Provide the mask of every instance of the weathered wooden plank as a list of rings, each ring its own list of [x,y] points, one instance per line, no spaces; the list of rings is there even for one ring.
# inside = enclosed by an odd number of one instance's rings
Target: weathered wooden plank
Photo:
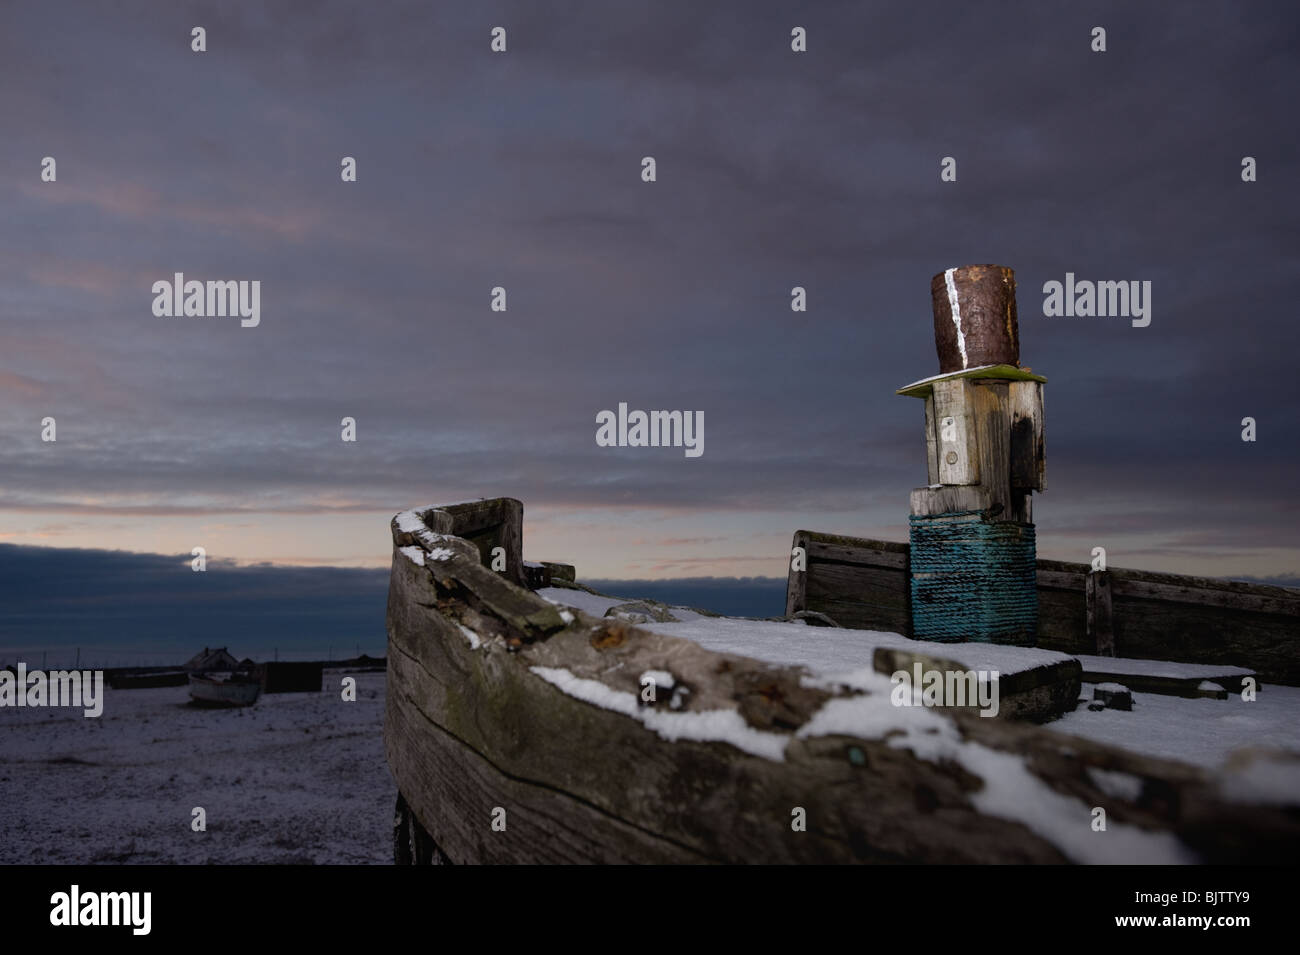
[[[970,380],[961,378],[937,381],[934,385],[933,396],[938,458],[938,483],[949,485],[972,485],[980,483],[982,460],[977,442],[977,425],[975,399],[975,387]]]
[[[997,682],[997,711],[994,718],[1028,720],[1040,722],[1052,719],[1074,709],[1080,693],[1082,670],[1077,660],[1068,659],[1011,673],[998,674]],[[920,664],[923,670],[958,673],[967,672],[966,666],[956,661],[905,648],[882,647],[874,650],[873,669],[889,676],[901,671],[913,674],[915,664]],[[970,694],[970,686],[953,685],[952,689],[967,694],[960,700],[948,698],[946,692],[949,688],[945,683],[940,698],[945,706],[961,706],[970,711],[980,711],[978,701]]]
[[[1086,603],[1083,591],[1047,589],[1040,586],[1038,593],[1039,613],[1036,646],[1068,653],[1095,652],[1093,645],[1088,640],[1086,621]]]
[[[549,572],[552,581],[563,581],[571,583],[576,582],[576,570],[574,565],[569,563],[553,561],[540,561],[541,565]]]
[[[871,591],[880,591],[880,598],[896,593],[899,597],[899,604],[905,603],[901,596],[907,591],[908,571],[905,567],[858,563],[816,562],[811,567],[806,593],[809,599],[838,596],[854,600],[865,600]],[[808,609],[818,609],[809,605]]]
[[[1040,590],[1045,588],[1082,592],[1086,589],[1086,580],[1088,573],[1088,565],[1078,564],[1078,570],[1067,570],[1045,569],[1045,561],[1038,560],[1037,581]]]
[[[1227,672],[1225,668],[1217,668],[1213,665],[1177,664],[1181,668],[1198,671],[1194,675],[1182,676],[1151,672],[1150,661],[1080,655],[1080,662],[1083,667],[1082,680],[1091,683],[1117,682],[1132,691],[1193,698],[1201,698],[1200,684],[1204,681],[1212,682],[1233,693],[1239,693],[1244,687],[1244,682],[1248,677],[1258,684],[1258,674],[1244,668],[1236,668],[1236,672]]]
[[[991,505],[991,497],[987,488],[981,485],[962,485],[950,486],[945,485],[935,488],[926,487],[912,489],[910,496],[910,513],[915,516],[929,516],[956,512],[977,511],[987,511]]]
[[[1010,456],[1010,483],[1013,488],[1042,491],[1046,489],[1045,466],[1045,433],[1042,383],[1030,381],[1011,381],[1008,389],[1011,414]]]
[[[1093,571],[1087,576],[1086,589],[1086,608],[1087,630],[1098,655],[1114,657],[1115,653],[1111,583],[1109,573],[1105,571]]]
[[[473,546],[482,565],[489,568],[493,566],[494,548],[501,547],[504,553],[504,569],[498,572],[514,584],[523,585],[522,526],[523,505],[520,501],[510,498],[493,498],[434,508],[426,508],[416,512],[431,533],[446,536]],[[414,535],[403,541],[409,544],[415,539]],[[395,536],[400,530],[394,522],[393,529]]]
[[[1112,589],[1116,596],[1142,597],[1173,602],[1184,602],[1269,613],[1300,615],[1300,589],[1248,582],[1116,567],[1110,567],[1107,572],[1112,575]],[[1091,568],[1089,564],[1040,559],[1038,563],[1038,577],[1040,586],[1066,587],[1081,590]]]
[[[809,538],[806,545],[809,559],[818,563],[833,562],[856,564],[866,563],[871,565],[903,569],[907,566],[908,544],[893,545],[900,549],[885,549],[875,546],[880,542],[870,542],[864,547],[832,541]]]
[[[1300,591],[1268,585],[1123,568],[1109,568],[1114,597],[1141,598],[1177,603],[1187,603],[1237,610],[1300,616]],[[1089,564],[1039,560],[1037,574],[1039,586],[1083,591],[1090,571]]]
[[[708,862],[709,858],[654,833],[646,832],[559,789],[549,782],[515,778],[505,773],[429,717],[416,701],[423,683],[433,678],[406,651],[398,649],[390,657],[384,746],[395,777],[403,780],[403,795],[441,849],[456,863],[646,863],[669,864]],[[491,822],[496,807],[505,809],[505,831],[492,831]]]
[[[1300,618],[1300,595],[1274,594],[1213,585],[1201,578],[1188,578],[1187,583],[1171,583],[1153,579],[1133,571],[1114,569],[1112,587],[1117,597],[1150,599],[1168,602],[1196,604],[1235,610],[1294,615]]]
[[[938,450],[933,399],[932,395],[926,395],[924,403],[924,412],[927,465],[927,484],[939,484]]]
[[[881,568],[836,564],[814,565],[814,572],[809,575],[810,584],[805,609],[825,614],[841,626],[856,629],[881,630],[911,635],[910,590],[907,571],[893,568]]]
[[[1012,514],[1009,473],[1010,463],[1010,412],[1007,382],[996,380],[978,380],[971,384],[976,446],[979,460],[979,482],[989,493],[991,516],[999,520],[1011,520]]]

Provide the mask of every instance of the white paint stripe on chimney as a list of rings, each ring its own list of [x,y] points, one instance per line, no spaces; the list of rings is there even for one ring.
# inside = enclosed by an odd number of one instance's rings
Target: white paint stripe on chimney
[[[956,329],[957,342],[962,361],[962,368],[966,369],[968,365],[967,356],[964,343],[964,335],[962,330],[960,309],[957,292],[953,279],[955,268],[945,270],[945,282],[950,306],[951,318]]]

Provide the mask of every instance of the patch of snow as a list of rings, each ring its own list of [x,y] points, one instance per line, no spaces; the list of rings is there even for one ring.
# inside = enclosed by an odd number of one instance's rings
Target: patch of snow
[[[560,609],[559,614],[562,620],[567,624],[573,623],[575,619],[574,615],[566,609]]]
[[[1119,683],[1113,682],[1100,683],[1095,685],[1095,689],[1112,693],[1129,691],[1127,687]]]
[[[574,608],[592,616],[603,617],[610,608],[625,603],[646,603],[644,599],[628,597],[615,597],[588,593],[582,590],[565,588],[550,587],[540,589],[534,592],[549,602],[555,605]],[[669,611],[682,622],[688,621],[714,619],[687,608],[670,606]]]
[[[1198,861],[1196,855],[1169,832],[1152,832],[1132,825],[1109,821],[1107,832],[1094,832],[1091,827],[1091,808],[1082,801],[1057,792],[1029,771],[1022,757],[989,749],[978,744],[966,743],[957,751],[956,760],[973,774],[983,778],[985,788],[971,795],[971,801],[981,812],[1021,823],[1058,847],[1068,857],[1083,864],[1192,864]]]
[[[757,730],[749,726],[737,710],[715,710],[702,712],[670,713],[640,705],[636,694],[614,689],[596,680],[580,678],[563,668],[531,667],[531,671],[566,694],[590,704],[633,718],[664,739],[671,741],[682,739],[709,742],[715,741],[727,743],[745,752],[775,761],[783,761],[788,736]]]
[[[871,668],[875,650],[879,647],[888,647],[951,660],[971,670],[995,671],[1007,675],[1071,659],[1068,655],[1049,650],[984,643],[938,643],[912,640],[896,633],[824,627],[808,627],[797,623],[702,617],[671,623],[648,622],[641,627],[658,633],[685,638],[710,650],[736,654],[780,665],[805,666],[819,678]]]
[[[455,552],[447,548],[435,548],[427,554],[426,559],[440,562],[445,561],[455,556]]]
[[[1222,692],[1226,692],[1224,688],[1220,684],[1207,680],[1203,680],[1198,685],[1198,690],[1205,691]]]
[[[982,813],[1021,823],[1056,846],[1068,857],[1082,863],[1191,863],[1196,859],[1171,833],[1152,833],[1137,827],[1112,822],[1106,834],[1091,831],[1091,808],[1080,800],[1060,794],[1028,770],[1023,757],[962,740],[953,721],[929,709],[892,707],[889,697],[890,681],[886,674],[863,673],[862,681],[875,684],[873,691],[856,697],[831,699],[795,734],[800,737],[824,735],[849,735],[886,740],[892,748],[906,749],[929,762],[953,761],[983,780],[983,787],[970,796],[972,804]]]
[[[1109,796],[1135,803],[1140,797],[1143,785],[1142,780],[1131,774],[1119,771],[1107,770],[1095,767],[1087,767],[1086,772],[1096,786]]]
[[[480,648],[482,642],[478,634],[473,630],[459,623],[456,624],[468,641],[472,650],[476,650]]]
[[[1253,675],[1256,671],[1239,667],[1226,665],[1214,665],[1083,655],[1075,655],[1086,672],[1122,675],[1164,677],[1182,679]]]
[[[104,712],[99,719],[85,719],[78,708],[14,708],[0,711],[0,865],[188,864],[393,864],[391,807],[398,794],[386,761],[383,741],[386,673],[355,673],[356,701],[339,705],[340,674],[327,671],[321,692],[263,694],[254,706],[241,709],[196,709],[188,705],[188,686],[106,691]],[[223,825],[215,840],[197,839],[189,828],[189,806],[199,803]],[[178,799],[202,792],[185,806],[185,825],[175,825]],[[76,838],[33,838],[33,833],[61,832],[65,826]]]
[[[425,566],[424,552],[420,547],[414,546],[405,546],[398,549],[406,558],[419,566]]]
[[[417,534],[428,531],[427,527],[414,510],[410,510],[399,513],[396,518],[399,530],[406,533]]]
[[[1071,658],[1055,651],[980,643],[948,644],[914,641],[895,633],[805,626],[801,623],[701,617],[676,623],[645,623],[642,628],[692,641],[709,650],[740,655],[779,665],[804,666],[809,671],[800,682],[812,688],[866,690],[878,688],[888,697],[888,675],[874,673],[873,657],[876,647],[889,647],[952,660],[971,670],[996,670],[1003,676]],[[1217,770],[1228,753],[1243,746],[1264,745],[1300,752],[1300,688],[1270,686],[1249,704],[1233,692],[1226,701],[1133,693],[1134,711],[1077,709],[1048,724],[1052,729],[1141,753]],[[1236,667],[1078,656],[1085,669],[1107,667],[1139,675],[1160,675],[1176,677],[1246,675],[1253,671]],[[554,603],[566,604],[599,616],[621,600],[554,588],[538,592]],[[836,717],[838,705],[815,716],[812,733]],[[876,715],[886,725],[897,725],[896,707],[887,706]],[[907,708],[916,720],[939,716],[925,708]],[[1080,698],[1091,700],[1095,684],[1083,684]],[[861,712],[846,717],[849,728],[858,727]],[[1125,689],[1121,683],[1100,684],[1111,691]]]
[[[537,594],[553,604],[573,608],[593,616],[602,617],[610,607],[629,602],[630,598],[600,596],[580,590],[563,588],[550,587],[537,590]]]
[[[1230,769],[1219,784],[1220,791],[1227,799],[1257,805],[1280,806],[1300,806],[1300,765],[1259,756],[1243,767]]]
[[[701,620],[715,619],[688,608],[676,606],[671,606],[669,611],[681,622],[687,622]]]
[[[1177,760],[1212,770],[1219,770],[1232,750],[1250,746],[1273,747],[1300,754],[1300,688],[1269,684],[1261,690],[1253,702],[1242,701],[1240,693],[1230,693],[1227,699],[1189,698],[1133,692],[1134,710],[1126,712],[1108,709],[1093,712],[1081,707],[1047,724],[1048,728],[1148,755]],[[1082,695],[1091,699],[1091,685],[1084,683]]]

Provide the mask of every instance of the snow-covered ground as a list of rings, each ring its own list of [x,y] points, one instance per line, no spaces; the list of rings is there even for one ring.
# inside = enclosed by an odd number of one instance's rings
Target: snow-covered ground
[[[1244,676],[1255,672],[1248,669],[1229,665],[1213,665],[1150,660],[1139,660],[1125,659],[1117,662],[1116,658],[1087,655],[1076,655],[1075,659],[1079,660],[1085,671],[1097,673],[1112,673],[1121,672],[1133,675],[1179,679],[1192,679],[1212,674],[1218,676]]]
[[[688,639],[711,650],[736,654],[782,665],[803,665],[816,674],[828,676],[872,667],[875,649],[883,647],[902,649],[958,662],[973,670],[992,670],[1007,674],[1070,659],[1067,655],[1055,651],[980,643],[946,644],[911,640],[897,633],[809,626],[804,624],[730,618],[699,618],[678,623],[648,623],[641,625],[656,632]],[[674,608],[673,615],[681,617],[682,613]]]
[[[1300,753],[1300,687],[1265,685],[1250,703],[1230,692],[1227,699],[1191,699],[1148,693],[1132,692],[1133,711],[1107,709],[1093,712],[1082,706],[1046,725],[1051,729],[1159,757],[1175,759],[1213,769],[1221,767],[1231,750],[1248,747],[1275,747]],[[1092,700],[1093,685],[1084,683],[1082,697]]]
[[[358,673],[356,702],[341,700],[341,673],[326,670],[321,693],[263,695],[251,709],[207,710],[189,707],[187,687],[106,691],[103,716],[84,719],[81,709],[0,709],[0,863],[392,863],[391,832],[396,790],[385,761],[382,738],[385,673]],[[206,809],[207,832],[191,831],[192,809]]]

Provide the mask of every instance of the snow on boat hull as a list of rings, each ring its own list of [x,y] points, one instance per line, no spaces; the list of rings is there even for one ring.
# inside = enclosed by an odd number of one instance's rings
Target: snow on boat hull
[[[218,679],[191,673],[189,677],[189,692],[192,702],[197,705],[212,707],[244,707],[253,705],[260,696],[261,688],[260,682],[253,680],[236,678]]]
[[[394,546],[389,595],[385,750],[399,793],[395,846],[397,861],[475,863],[619,862],[830,863],[1262,862],[1300,849],[1300,819],[1278,793],[1248,795],[1197,767],[1142,755],[1036,726],[960,712],[892,705],[890,677],[867,669],[839,682],[812,677],[806,670],[708,649],[690,640],[555,606],[521,586],[520,502],[498,499],[401,513],[392,522]],[[1300,786],[1295,759],[1264,767]],[[1105,833],[1092,830],[1095,806],[1108,812]],[[490,571],[498,549],[506,550],[505,572]]]

